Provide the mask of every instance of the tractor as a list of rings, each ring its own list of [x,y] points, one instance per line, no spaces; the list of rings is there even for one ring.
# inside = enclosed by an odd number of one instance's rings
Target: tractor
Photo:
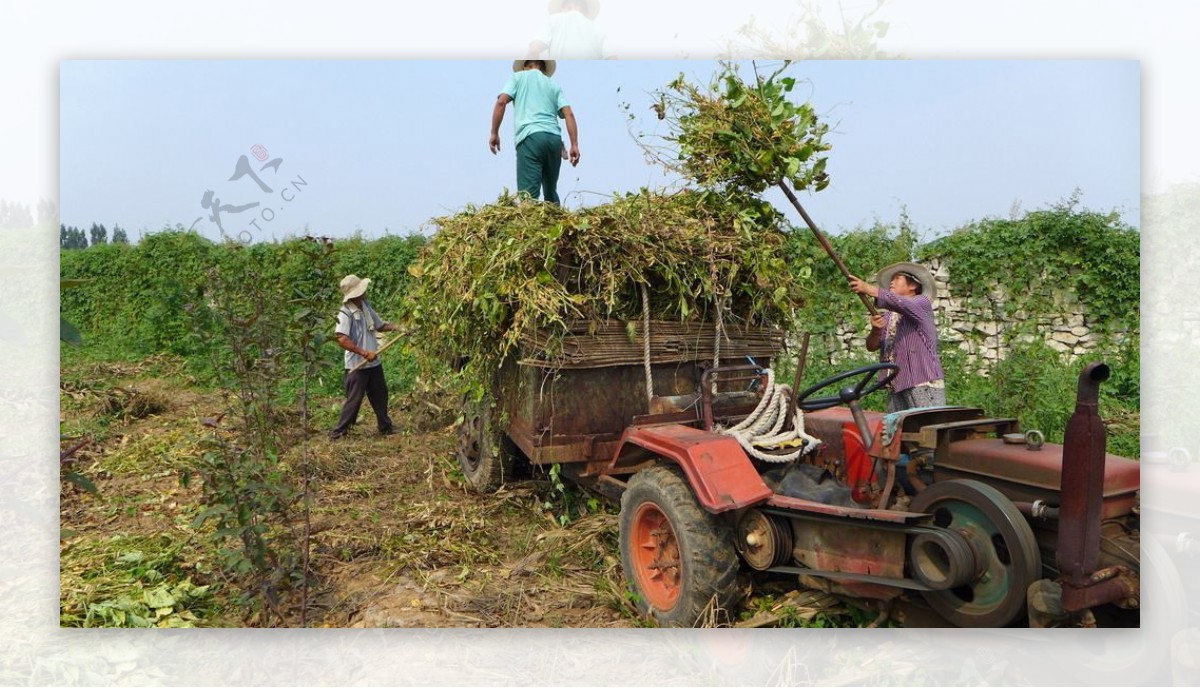
[[[466,403],[457,434],[457,458],[472,489],[492,492],[511,479],[518,461],[542,467],[560,463],[562,475],[620,502],[619,541],[624,576],[640,611],[663,626],[691,627],[713,609],[735,611],[744,594],[744,577],[774,576],[836,594],[908,624],[971,627],[1139,625],[1139,463],[1105,452],[1105,432],[1097,411],[1099,386],[1111,373],[1106,363],[1088,363],[1080,373],[1076,406],[1062,445],[1047,443],[1037,429],[1023,430],[1017,418],[991,417],[979,408],[956,406],[920,408],[888,414],[862,409],[861,400],[883,389],[896,373],[896,365],[884,363],[856,368],[797,390],[805,358],[799,358],[795,385],[777,384],[771,365],[783,351],[783,336],[777,330],[663,322],[607,323],[572,329],[548,356],[535,339],[501,366],[482,402]]]

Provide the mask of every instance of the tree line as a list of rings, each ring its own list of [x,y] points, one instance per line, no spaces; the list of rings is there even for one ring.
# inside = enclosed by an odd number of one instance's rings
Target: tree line
[[[108,230],[103,224],[93,223],[86,234],[82,229],[73,226],[69,227],[64,224],[60,224],[60,249],[85,249],[91,246],[96,246],[109,243],[116,244],[128,244],[129,242],[126,231],[114,223],[111,239],[109,239]]]

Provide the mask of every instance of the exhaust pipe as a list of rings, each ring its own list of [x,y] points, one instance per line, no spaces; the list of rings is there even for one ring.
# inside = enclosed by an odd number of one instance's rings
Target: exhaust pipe
[[[1110,377],[1110,367],[1101,361],[1086,365],[1078,379],[1076,408],[1065,430],[1061,480],[1057,562],[1066,584],[1071,587],[1084,587],[1098,565],[1101,512],[1106,446],[1106,432],[1098,413],[1099,385]]]
[[[1061,480],[1057,560],[1061,572],[1062,610],[1069,613],[1079,612],[1111,602],[1128,609],[1137,607],[1139,598],[1136,578],[1124,566],[1113,566],[1098,571],[1101,520],[1106,452],[1106,432],[1098,413],[1099,385],[1109,378],[1111,370],[1107,364],[1097,361],[1086,366],[1079,377],[1076,408],[1065,431]]]

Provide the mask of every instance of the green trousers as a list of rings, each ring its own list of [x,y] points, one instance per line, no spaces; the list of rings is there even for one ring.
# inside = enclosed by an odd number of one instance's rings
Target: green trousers
[[[561,154],[562,140],[559,135],[543,132],[538,132],[529,135],[516,146],[517,175],[518,191],[527,193],[537,199],[543,192],[545,201],[557,204],[561,204],[556,188],[562,161]]]

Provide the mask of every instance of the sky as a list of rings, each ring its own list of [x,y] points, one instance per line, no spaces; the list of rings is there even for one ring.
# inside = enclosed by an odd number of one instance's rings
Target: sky
[[[433,218],[492,201],[515,184],[511,106],[501,127],[501,152],[493,156],[486,146],[492,105],[511,72],[511,61],[399,60],[66,60],[60,65],[60,222],[86,229],[94,222],[125,228],[131,238],[180,224],[216,238],[222,235],[257,241],[307,233],[330,236],[430,233]],[[896,224],[904,211],[918,230],[932,237],[979,219],[1046,207],[1081,191],[1085,208],[1118,211],[1127,223],[1138,226],[1140,182],[1140,71],[1132,60],[899,61],[805,61],[791,64],[795,100],[807,100],[830,125],[829,189],[800,197],[815,222],[832,233],[877,222]],[[720,65],[712,61],[561,61],[555,76],[579,121],[581,160],[577,168],[564,167],[558,189],[568,207],[603,203],[615,193],[650,188],[678,188],[680,181],[647,159],[639,144],[670,132],[651,112],[652,94],[681,73],[706,85]],[[797,225],[801,221],[778,191],[768,194]],[[243,155],[247,171],[231,180]],[[223,206],[219,228],[210,209]],[[747,75],[752,63],[738,62]]]

